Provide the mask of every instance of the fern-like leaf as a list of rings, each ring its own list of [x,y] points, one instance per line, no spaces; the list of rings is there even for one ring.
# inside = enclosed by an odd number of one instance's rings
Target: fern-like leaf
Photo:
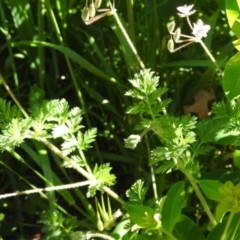
[[[102,187],[105,185],[107,186],[111,186],[115,184],[116,179],[115,175],[114,175],[110,173],[111,169],[111,168],[108,163],[107,164],[99,165],[101,166],[96,165],[93,171],[93,175],[94,175],[96,179],[96,183],[94,183],[90,185],[87,193],[87,197],[93,197],[96,193],[97,190],[102,191]]]

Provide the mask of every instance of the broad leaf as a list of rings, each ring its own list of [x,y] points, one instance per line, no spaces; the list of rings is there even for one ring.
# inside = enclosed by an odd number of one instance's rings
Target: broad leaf
[[[226,65],[226,66],[223,78],[223,88],[228,100],[232,100],[239,97],[240,95],[240,67],[239,69],[240,63],[240,52],[239,52],[233,56],[228,62]]]
[[[226,3],[226,12],[228,20],[230,27],[234,33],[235,33],[238,38],[240,38],[240,0],[227,0]]]
[[[180,216],[182,208],[181,197],[182,192],[183,194],[184,188],[184,183],[185,182],[181,181],[172,186],[170,190],[168,191],[162,210],[162,225],[165,230],[169,232],[172,232],[172,230],[174,227]]]
[[[205,240],[205,238],[201,231],[197,226],[191,219],[184,215],[181,215],[178,222],[177,222],[173,231],[174,236],[179,240],[193,240],[191,239],[198,240]]]
[[[218,188],[222,186],[223,184],[216,180],[200,180],[198,181],[199,185],[206,196],[210,199],[216,201],[220,201],[222,199],[222,195],[218,192]]]

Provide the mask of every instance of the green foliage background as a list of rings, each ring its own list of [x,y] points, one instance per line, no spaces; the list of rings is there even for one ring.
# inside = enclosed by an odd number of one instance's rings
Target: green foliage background
[[[128,81],[140,68],[122,34],[111,17],[106,17],[87,27],[81,19],[81,12],[85,4],[84,0],[78,1],[72,0],[66,1],[0,0],[0,70],[12,90],[25,109],[29,109],[29,102],[41,98],[50,100],[66,98],[71,108],[77,106],[84,112],[82,125],[87,129],[92,127],[97,128],[97,139],[92,148],[87,151],[86,155],[94,168],[95,163],[110,163],[113,172],[118,179],[114,189],[121,197],[125,198],[125,191],[138,179],[143,178],[147,180],[147,187],[150,183],[150,171],[148,167],[148,151],[144,143],[140,144],[135,151],[125,149],[123,140],[133,133],[133,127],[138,121],[138,117],[129,116],[124,112],[133,101],[124,95],[130,86]],[[205,41],[222,68],[235,51],[232,42],[234,38],[229,29],[225,13],[225,2],[221,0],[184,1],[180,0],[122,0],[116,2],[116,9],[136,48],[145,65],[159,74],[160,78],[159,85],[170,89],[163,97],[172,99],[168,112],[175,117],[183,114],[183,105],[191,102],[195,94],[202,88],[215,88],[218,100],[223,99],[220,77],[215,71],[214,66],[197,43],[171,55],[166,48],[169,35],[166,27],[167,23],[175,17],[176,23],[182,28],[182,32],[191,32],[186,23],[176,16],[176,7],[192,3],[197,11],[192,20],[202,19],[204,23],[211,25],[211,29]],[[94,220],[94,201],[85,197],[86,189],[63,190],[59,193],[23,196],[0,201],[0,213],[4,213],[5,217],[0,226],[2,239],[28,239],[42,230],[42,223],[51,222],[47,216],[39,223],[40,215],[43,211],[58,209],[64,216],[77,217],[77,226],[83,230],[95,229]],[[60,159],[53,154],[40,142],[27,141],[14,150],[4,151],[0,156],[0,185],[1,193],[12,192],[51,184],[58,185],[85,180],[72,169],[63,169]],[[158,174],[158,191],[160,196],[167,191],[172,183],[181,180],[182,176],[177,173],[169,175]],[[207,169],[212,168],[212,159],[216,160],[219,170],[224,164],[222,157],[212,152],[200,162]],[[11,100],[2,84],[0,90],[1,97],[7,100]],[[149,138],[151,148],[155,148],[157,139],[153,136]],[[58,222],[61,230],[61,216],[56,221],[52,215],[52,221]],[[221,146],[215,146],[216,150],[228,152]],[[187,207],[185,211],[193,215],[193,209]],[[119,208],[118,203],[113,203],[113,208]],[[43,94],[38,96],[40,88]],[[104,7],[107,1],[103,1]]]

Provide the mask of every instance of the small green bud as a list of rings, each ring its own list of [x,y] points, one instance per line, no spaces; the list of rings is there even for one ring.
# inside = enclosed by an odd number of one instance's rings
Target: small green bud
[[[172,34],[175,27],[175,22],[173,21],[169,23],[168,22],[167,26],[169,33]]]
[[[97,9],[101,6],[102,0],[95,0],[95,8]]]
[[[96,13],[96,11],[95,6],[92,2],[89,7],[89,17],[94,17]]]
[[[174,33],[173,37],[176,43],[177,41],[178,43],[179,38],[180,40],[181,33],[181,29],[179,28],[178,27]]]
[[[82,12],[82,15],[81,16],[83,21],[86,22],[89,20],[89,8],[86,6],[85,6]]]
[[[174,46],[174,41],[171,39],[170,38],[167,45],[167,49],[171,52],[173,52]]]
[[[102,221],[100,220],[102,219],[98,219],[97,222],[97,228],[99,231],[103,231],[104,230],[104,226]]]

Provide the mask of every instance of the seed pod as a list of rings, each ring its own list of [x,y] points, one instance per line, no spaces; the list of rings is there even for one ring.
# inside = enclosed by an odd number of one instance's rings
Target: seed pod
[[[180,40],[181,33],[181,29],[179,28],[178,27],[174,33],[173,37],[175,42],[178,42],[179,38]]]
[[[169,23],[168,22],[167,26],[169,33],[172,34],[175,27],[175,22],[173,21]]]
[[[103,0],[95,0],[95,7],[96,9],[100,8],[102,1]]]
[[[174,41],[171,39],[170,38],[167,45],[167,49],[171,52],[173,52],[174,46]]]
[[[92,2],[89,7],[89,17],[94,17],[96,13],[96,11],[95,6]]]
[[[83,21],[86,22],[89,20],[89,8],[86,6],[85,6],[82,12],[82,15],[81,16]]]
[[[103,231],[104,227],[104,225],[102,221],[100,220],[102,219],[98,219],[97,222],[97,228],[99,231]]]

